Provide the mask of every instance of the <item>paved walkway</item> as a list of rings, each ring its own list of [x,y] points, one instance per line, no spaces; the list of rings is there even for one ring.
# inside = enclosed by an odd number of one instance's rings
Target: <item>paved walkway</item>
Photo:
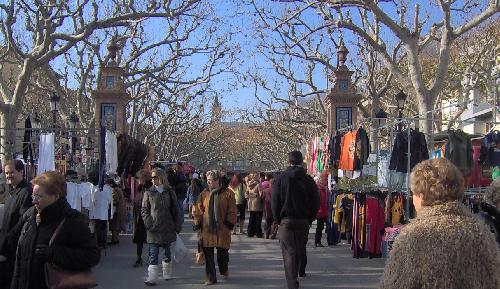
[[[351,253],[349,245],[345,244],[334,247],[313,248],[314,224],[310,233],[310,239],[308,245],[308,254],[307,277],[300,280],[300,288],[342,288],[346,289],[363,288],[376,288],[383,270],[384,259],[353,259]],[[243,235],[233,235],[230,253],[229,280],[223,280],[218,277],[219,284],[208,287],[213,289],[224,288],[230,289],[249,288],[285,288],[286,285],[280,247],[277,240],[270,240],[254,238],[249,238]],[[98,278],[99,288],[109,289],[128,288],[134,289],[149,288],[143,284],[146,273],[146,265],[134,269],[132,265],[135,260],[135,245],[131,241],[131,236],[121,236],[121,244],[109,248],[103,253],[100,264],[94,270]],[[186,220],[181,236],[192,253],[185,260],[178,264],[174,263],[174,279],[169,281],[161,280],[156,287],[165,288],[185,289],[204,288],[202,284],[204,279],[204,266],[194,266],[194,255],[197,243],[196,236],[191,229],[191,220]],[[147,258],[147,245],[144,246],[143,260]]]

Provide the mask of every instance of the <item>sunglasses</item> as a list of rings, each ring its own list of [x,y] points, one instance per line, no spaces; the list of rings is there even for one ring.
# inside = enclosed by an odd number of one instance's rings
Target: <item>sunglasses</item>
[[[159,177],[155,175],[155,176],[150,177],[153,179],[157,179]]]

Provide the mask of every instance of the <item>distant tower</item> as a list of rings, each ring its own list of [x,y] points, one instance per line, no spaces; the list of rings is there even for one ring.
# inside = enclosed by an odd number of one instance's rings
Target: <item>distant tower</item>
[[[340,44],[337,53],[337,68],[332,72],[335,80],[335,84],[326,98],[327,110],[327,128],[329,133],[349,126],[356,125],[357,121],[357,106],[363,97],[357,93],[356,88],[352,82],[351,77],[354,72],[349,70],[346,65],[348,50],[344,44],[343,39],[340,39]]]
[[[211,111],[212,115],[211,116],[211,122],[216,123],[220,123],[222,120],[222,106],[218,98],[218,96],[215,96],[212,107]]]

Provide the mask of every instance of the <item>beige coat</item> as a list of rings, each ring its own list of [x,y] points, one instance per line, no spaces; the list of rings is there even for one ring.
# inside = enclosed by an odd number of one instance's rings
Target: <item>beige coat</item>
[[[410,289],[414,288],[425,289],[489,289],[500,288],[500,253],[492,233],[473,215],[459,202],[450,202],[443,205],[425,207],[415,220],[405,227],[395,243],[382,278],[381,289]]]
[[[230,248],[231,238],[231,231],[237,220],[235,199],[234,194],[231,189],[226,189],[222,192],[219,193],[219,209],[216,213],[218,214],[218,220],[222,220],[218,224],[215,232],[209,230],[208,225],[203,224],[208,220],[208,210],[211,192],[206,189],[200,195],[193,209],[194,221],[195,224],[201,224],[202,228],[201,235],[203,247],[218,247],[228,249]]]
[[[260,184],[256,181],[251,181],[254,183],[250,183],[247,188],[245,194],[245,198],[247,199],[248,203],[248,211],[256,211],[260,212],[263,211],[263,190]]]

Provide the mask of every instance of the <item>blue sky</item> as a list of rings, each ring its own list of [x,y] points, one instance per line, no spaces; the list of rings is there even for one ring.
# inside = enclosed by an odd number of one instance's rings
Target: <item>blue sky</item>
[[[235,10],[241,11],[241,16],[236,19],[230,20],[233,24],[242,28],[242,33],[232,40],[239,42],[243,48],[242,58],[242,62],[239,68],[243,71],[250,69],[255,66],[264,74],[269,78],[277,77],[273,70],[271,65],[257,52],[257,40],[252,36],[254,32],[253,17],[253,7],[248,5],[236,4],[239,1],[228,1],[214,0],[214,3],[224,3],[217,6],[217,13],[224,17],[224,15],[233,14]],[[233,83],[231,75],[227,75],[230,79],[224,78],[221,82],[217,84],[222,90],[228,91],[222,96],[222,101],[224,108],[230,110],[234,108],[254,106],[256,102],[253,96],[253,88],[245,88],[240,85],[229,88],[224,86],[229,83]],[[428,31],[432,24],[439,21],[442,17],[442,13],[435,1],[409,1],[407,9],[408,13],[408,20],[412,22],[415,4],[419,4],[421,14],[420,19],[429,18],[428,23],[421,29],[425,32]],[[261,7],[269,8],[279,16],[287,9],[305,5],[304,3],[298,2],[289,3],[285,2],[278,2],[267,0],[260,0],[256,3]],[[399,17],[398,11],[400,7],[395,6],[394,2],[383,3],[378,4],[393,20],[398,21]],[[349,56],[356,62],[356,48],[352,45],[355,41],[356,37],[345,30],[342,34],[350,52]],[[473,9],[470,14],[461,14],[453,13],[452,20],[454,25],[463,23],[471,17],[470,15],[487,4],[486,0],[481,5]],[[321,19],[312,8],[304,11],[304,19],[311,23],[321,23]],[[385,27],[382,31],[382,36],[388,45],[394,45],[396,40],[392,33]],[[316,71],[315,77],[319,79],[324,78],[325,74],[323,68]],[[318,81],[320,90],[325,87],[327,81]],[[461,5],[463,1],[456,1],[455,6]]]
[[[213,5],[215,12],[222,20],[219,31],[238,31],[227,45],[239,45],[241,49],[240,59],[235,68],[241,75],[249,70],[258,70],[268,79],[277,79],[281,81],[272,67],[257,50],[258,44],[254,22],[256,18],[253,7],[248,4],[248,0],[207,0]],[[225,109],[230,110],[252,107],[258,104],[253,95],[253,87],[244,87],[240,79],[231,73],[225,73],[214,79],[213,91],[217,92]],[[413,20],[413,11],[415,3],[421,4],[421,18],[429,17],[429,23],[422,29],[427,32],[431,24],[440,20],[441,12],[434,1],[423,0],[421,1],[409,1],[408,9],[409,19]],[[306,5],[300,2],[277,2],[269,0],[256,0],[257,5],[271,10],[273,14],[282,15],[285,10]],[[336,39],[341,33],[350,51],[349,57],[356,62],[356,48],[352,45],[357,38],[350,33],[335,31]],[[309,23],[319,25],[323,21],[312,7],[304,11],[304,18]],[[393,2],[385,2],[378,5],[394,19],[398,18],[397,12],[398,8]],[[325,72],[322,67],[318,67],[314,75],[319,89],[323,89],[326,85]],[[148,36],[154,39],[160,37],[164,31],[158,28],[160,24],[151,24]],[[386,28],[382,33],[384,38],[389,45],[394,44],[396,40]],[[470,17],[470,15],[457,15],[452,15],[454,23],[462,23]],[[205,59],[201,55],[192,59],[193,67],[201,65]],[[210,101],[216,93],[210,93],[205,97],[205,101]],[[205,35],[196,35],[196,41],[202,39]],[[60,62],[59,58],[52,63],[57,67]],[[480,9],[486,5],[487,1],[483,0],[483,5],[474,9]],[[331,57],[335,57],[335,49],[331,49]],[[298,62],[296,68],[299,72],[301,68]],[[282,93],[287,93],[285,84]],[[462,1],[458,1],[455,5],[459,5]],[[159,22],[165,25],[164,21]],[[266,97],[265,92],[262,97]]]

